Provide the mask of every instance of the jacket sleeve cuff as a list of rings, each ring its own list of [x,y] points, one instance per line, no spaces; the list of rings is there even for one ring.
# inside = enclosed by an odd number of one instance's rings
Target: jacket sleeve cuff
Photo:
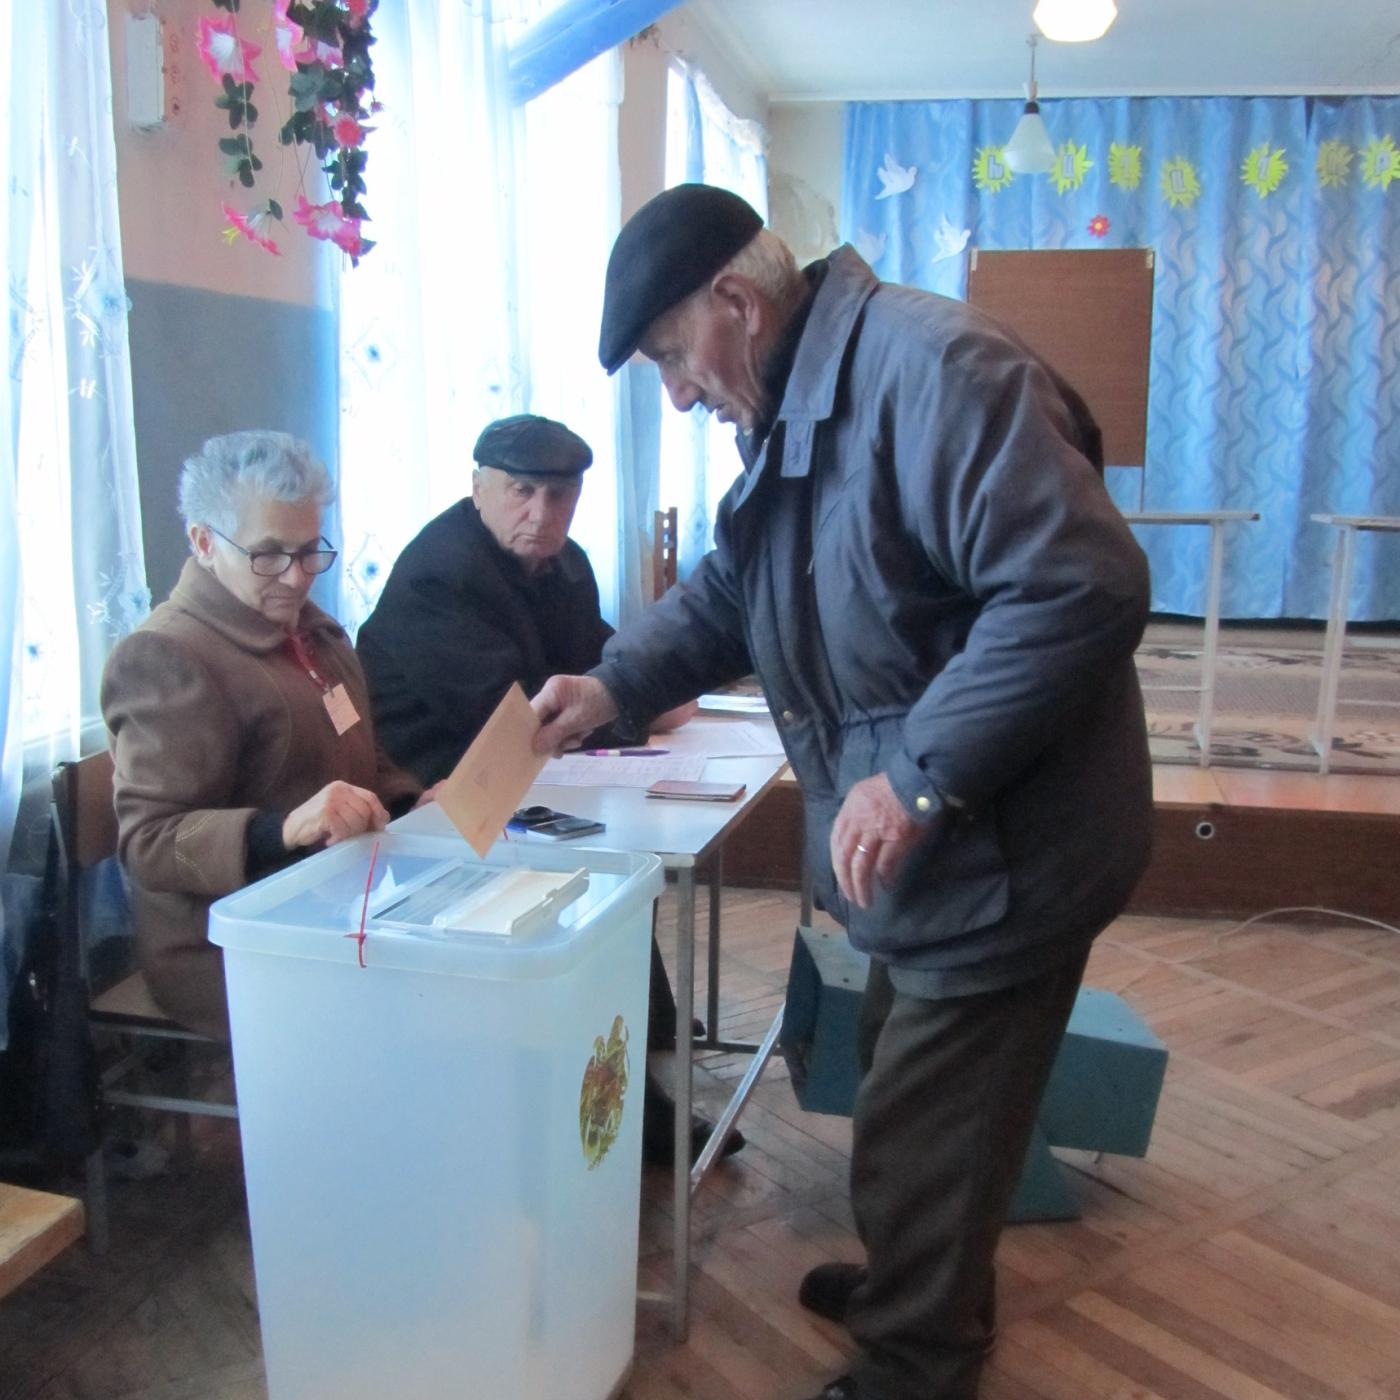
[[[635,734],[640,732],[645,736],[652,713],[638,695],[625,683],[616,664],[604,661],[586,674],[602,683],[608,691],[618,709],[618,714],[610,723],[610,727],[619,734]]]
[[[286,813],[260,809],[252,817],[247,826],[246,870],[248,882],[253,882],[292,862],[292,855],[283,844],[282,831]]]
[[[943,792],[934,784],[906,751],[901,750],[889,765],[887,775],[895,794],[916,823],[926,826],[941,818],[949,818],[961,810],[964,804],[952,796]]]

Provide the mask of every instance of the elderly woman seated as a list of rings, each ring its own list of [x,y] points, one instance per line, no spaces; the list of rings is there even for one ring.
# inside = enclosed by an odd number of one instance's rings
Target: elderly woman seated
[[[322,516],[334,493],[329,475],[305,444],[285,434],[259,431],[212,438],[182,468],[180,503],[192,552],[169,599],[112,652],[103,678],[102,705],[114,756],[120,855],[133,884],[138,955],[155,1000],[174,1020],[210,1035],[228,1035],[221,951],[207,939],[207,912],[212,901],[318,847],[379,828],[418,796],[418,783],[386,760],[374,739],[364,677],[340,625],[307,598],[315,577],[332,566],[337,554],[322,535]]]

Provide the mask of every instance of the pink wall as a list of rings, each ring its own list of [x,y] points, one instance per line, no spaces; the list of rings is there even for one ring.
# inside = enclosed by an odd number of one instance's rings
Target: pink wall
[[[230,133],[225,113],[212,105],[220,91],[195,50],[198,18],[223,14],[206,0],[109,0],[113,95],[124,262],[126,277],[303,305],[330,305],[337,250],[309,238],[296,224],[267,228],[283,252],[277,258],[241,238],[230,248],[221,233],[228,224],[219,207],[223,200],[244,211],[271,195],[280,201],[289,219],[297,189],[296,159],[276,139],[287,108],[286,75],[278,62],[271,33],[272,0],[245,0],[238,20],[244,37],[264,48],[254,65],[260,81],[253,100],[260,110],[253,134],[255,151],[265,163],[254,192],[224,177],[217,141]],[[164,23],[166,120],[158,130],[136,130],[129,121],[127,99],[126,16],[153,13]],[[312,164],[307,197],[319,202],[321,177]]]

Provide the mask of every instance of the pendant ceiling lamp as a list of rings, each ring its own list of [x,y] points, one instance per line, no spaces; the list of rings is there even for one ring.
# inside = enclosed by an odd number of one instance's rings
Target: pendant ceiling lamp
[[[1027,41],[1031,52],[1030,80],[1026,88],[1027,98],[1022,114],[1010,139],[1003,150],[1003,158],[1007,167],[1015,174],[1040,174],[1049,172],[1053,168],[1055,156],[1054,149],[1039,109],[1035,76],[1035,58],[1036,40],[1033,34]]]
[[[1115,0],[1040,0],[1033,13],[1034,22],[1045,37],[1058,42],[1082,42],[1096,40],[1103,36],[1116,18],[1117,8]]]

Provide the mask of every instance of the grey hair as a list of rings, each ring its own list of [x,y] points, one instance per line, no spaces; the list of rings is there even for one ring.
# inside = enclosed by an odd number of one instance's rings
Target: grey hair
[[[762,228],[716,275],[733,274],[741,276],[755,284],[761,294],[784,309],[802,300],[806,291],[806,284],[790,248],[780,237],[767,228]]]
[[[179,486],[179,507],[187,529],[202,522],[230,534],[237,525],[238,496],[244,492],[256,498],[295,502],[311,501],[324,510],[334,499],[334,488],[329,472],[304,441],[283,432],[262,430],[238,432],[211,438],[183,463]]]

